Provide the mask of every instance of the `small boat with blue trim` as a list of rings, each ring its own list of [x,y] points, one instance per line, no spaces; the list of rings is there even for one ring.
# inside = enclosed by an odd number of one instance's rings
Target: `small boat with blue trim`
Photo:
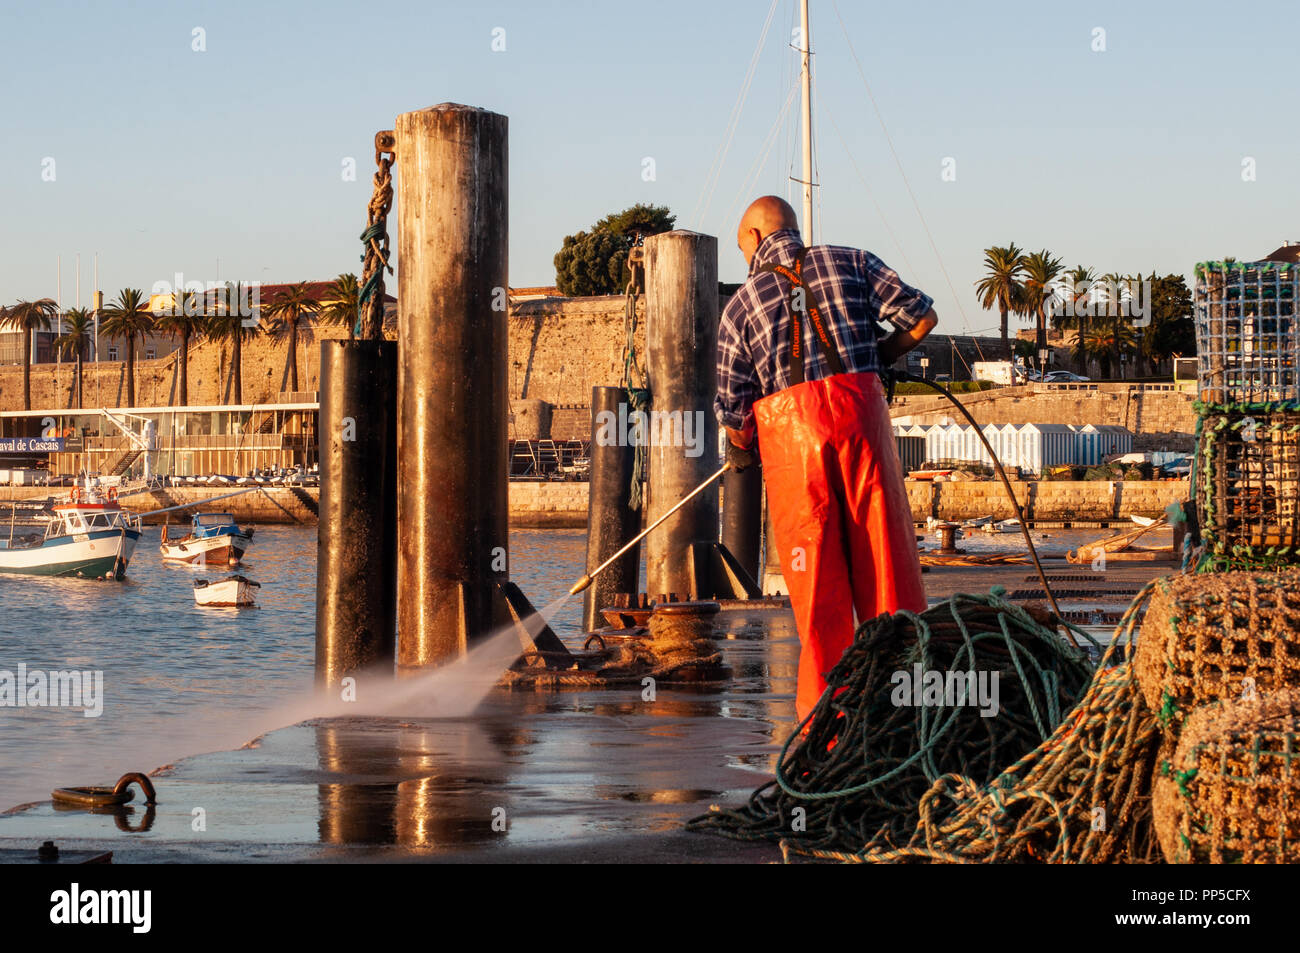
[[[174,539],[169,538],[167,526],[163,530],[161,540],[161,555],[164,560],[199,565],[237,565],[251,544],[254,531],[250,528],[240,528],[230,513],[199,513],[194,516],[189,534],[182,538]]]
[[[11,505],[7,527],[0,526],[0,573],[11,573],[122,580],[126,570],[142,531],[140,519],[119,507],[115,487],[103,491],[97,486],[73,487],[68,499],[25,506],[18,504]]]

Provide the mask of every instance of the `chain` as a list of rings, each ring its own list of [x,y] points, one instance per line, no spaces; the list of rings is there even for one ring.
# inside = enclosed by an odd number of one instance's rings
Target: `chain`
[[[393,194],[391,169],[394,160],[395,138],[392,131],[382,131],[375,134],[375,158],[377,169],[373,177],[373,193],[367,208],[367,227],[360,237],[365,249],[363,256],[363,278],[358,300],[358,315],[352,336],[369,340],[382,340],[385,290],[383,273],[385,269],[392,275],[387,218],[392,206]]]
[[[641,236],[633,237],[633,244],[628,253],[627,264],[630,274],[625,293],[625,336],[623,382],[629,404],[629,412],[648,412],[650,404],[650,393],[645,372],[638,363],[635,342],[637,319],[636,314],[638,287],[644,278],[644,249],[641,243]],[[634,512],[640,510],[643,502],[643,475],[646,457],[646,444],[649,430],[648,425],[636,442],[629,505]]]

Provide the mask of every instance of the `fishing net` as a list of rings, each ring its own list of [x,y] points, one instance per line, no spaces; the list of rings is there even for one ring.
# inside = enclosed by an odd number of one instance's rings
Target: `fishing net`
[[[1283,691],[1202,706],[1188,717],[1179,739],[1169,774],[1156,782],[1153,807],[1155,827],[1165,858],[1171,863],[1292,863],[1300,861],[1300,692]]]
[[[932,824],[954,809],[925,795],[960,774],[969,789],[988,783],[1051,737],[1092,679],[1087,653],[1063,640],[1047,616],[1006,602],[997,588],[988,595],[959,595],[922,613],[900,612],[863,622],[841,660],[828,675],[828,688],[813,711],[781,749],[775,780],[757,789],[742,808],[718,809],[690,821],[687,828],[741,839],[781,841],[796,851],[844,859],[909,845],[923,816]],[[996,707],[987,704],[991,686],[996,686]]]
[[[1274,572],[1233,572],[1166,576],[1156,581],[1135,653],[1134,670],[1148,705],[1157,712],[1161,723],[1171,731],[1171,747],[1180,721],[1195,707],[1206,702],[1240,697],[1251,691],[1265,692],[1300,684],[1300,568]]]

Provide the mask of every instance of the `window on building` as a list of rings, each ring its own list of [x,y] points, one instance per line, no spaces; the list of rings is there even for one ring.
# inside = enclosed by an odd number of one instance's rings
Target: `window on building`
[[[150,360],[155,359],[156,355],[156,349],[152,346],[147,346],[145,353],[145,358]]]
[[[119,358],[119,350],[117,346],[110,345],[107,349],[107,359],[110,361],[117,361]]]

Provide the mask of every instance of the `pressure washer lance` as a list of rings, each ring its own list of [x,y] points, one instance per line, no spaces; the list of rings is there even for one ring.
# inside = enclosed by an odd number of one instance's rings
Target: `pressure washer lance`
[[[578,580],[569,591],[569,595],[575,595],[589,587],[595,576],[612,564],[647,535],[715,481],[733,467],[728,461],[716,472],[710,476],[680,501],[601,564]]]

